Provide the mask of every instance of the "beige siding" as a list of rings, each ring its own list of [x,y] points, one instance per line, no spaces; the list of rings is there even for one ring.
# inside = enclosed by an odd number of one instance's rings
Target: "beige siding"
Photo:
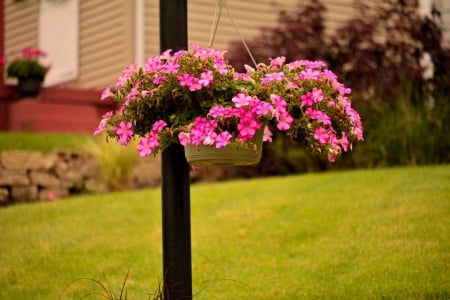
[[[266,27],[275,26],[278,18],[278,11],[282,9],[290,10],[295,8],[299,1],[297,0],[285,0],[281,1],[265,0],[227,0],[227,4],[231,15],[239,31],[246,41],[258,35],[262,27]],[[188,0],[188,33],[189,43],[204,46],[208,45],[215,12],[215,0]],[[158,1],[152,0],[147,0],[146,5],[146,35],[145,39],[146,43],[145,52],[146,56],[154,55],[159,53],[159,32],[158,9]],[[327,30],[329,31],[344,23],[355,12],[352,5],[353,0],[322,0],[327,9],[325,14]],[[231,41],[241,40],[230,19],[226,10],[222,8],[222,13],[219,25],[216,34],[213,46],[219,49],[226,50]]]
[[[75,81],[64,85],[73,87],[101,89],[114,82],[124,67],[134,61],[134,0],[80,0],[80,5],[79,78]],[[227,0],[227,4],[234,21],[243,37],[248,40],[258,35],[262,27],[276,26],[279,9],[294,9],[299,0]],[[5,0],[5,55],[13,50],[28,46],[33,47],[38,46],[38,18],[39,0],[33,0],[18,2],[14,0]],[[207,46],[209,41],[215,10],[215,0],[188,0],[188,25],[189,43]],[[159,53],[159,0],[145,0],[145,21],[144,53],[146,58]],[[341,24],[353,14],[352,0],[322,0],[328,9],[325,16],[328,28],[333,28]],[[240,39],[225,9],[223,10],[213,46],[220,49],[227,50],[230,42]]]
[[[128,0],[90,0],[88,1],[80,1],[80,75],[78,81],[75,85],[82,88],[102,88],[114,82],[122,70],[133,61],[134,47],[133,2]]]
[[[19,50],[24,47],[37,47],[38,43],[38,1],[30,1],[16,2],[13,0],[5,0],[4,4],[5,6],[5,51],[6,57],[12,51]]]
[[[16,2],[13,0],[5,0],[4,3],[5,14],[4,35],[4,55],[7,60],[11,59],[12,53],[16,52],[25,47],[38,47],[38,1],[30,1]],[[6,78],[6,83],[15,84],[15,79]]]
[[[159,0],[145,0],[145,18],[144,23],[145,29],[144,27],[145,32],[144,43],[144,54],[145,58],[149,57],[153,55],[157,55],[159,52]]]
[[[342,0],[322,0],[322,2],[325,6],[327,10],[324,15],[326,20],[327,32],[330,33],[337,28],[343,25],[349,18],[355,14],[355,11],[353,5],[354,1]]]
[[[230,13],[240,32],[246,40],[258,34],[261,27],[266,26],[275,22],[278,14],[274,13],[273,0],[228,0],[227,3]],[[203,46],[207,46],[209,42],[215,11],[215,0],[188,0],[188,40],[189,44],[195,44]],[[159,53],[159,22],[158,1],[152,0],[146,0],[146,23],[145,52],[146,56],[154,55]],[[216,33],[213,46],[216,48],[226,50],[230,42],[236,40],[240,39],[225,9],[222,9],[221,19]],[[298,1],[296,0],[285,0],[282,7],[290,7]]]
[[[446,0],[442,0],[438,2],[438,7],[441,11],[442,15],[441,14],[442,22],[443,36],[444,42],[443,40],[444,46],[448,49],[450,49],[450,1]]]

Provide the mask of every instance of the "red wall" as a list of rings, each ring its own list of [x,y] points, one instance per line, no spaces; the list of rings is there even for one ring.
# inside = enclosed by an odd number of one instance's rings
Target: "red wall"
[[[71,132],[92,134],[104,113],[115,108],[113,101],[109,100],[100,101],[100,91],[50,88],[43,88],[37,98],[15,98],[14,88],[9,88],[4,91],[3,96],[0,90],[0,131],[8,131],[47,132]]]

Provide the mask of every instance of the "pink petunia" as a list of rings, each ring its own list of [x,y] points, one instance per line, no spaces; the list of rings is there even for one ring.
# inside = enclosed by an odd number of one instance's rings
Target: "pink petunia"
[[[113,113],[111,110],[103,115],[101,120],[98,126],[95,130],[93,134],[94,136],[99,134],[105,130],[107,123],[107,122],[109,119],[113,114]]]
[[[219,148],[217,149],[224,147],[229,144],[230,140],[231,140],[232,136],[228,131],[224,131],[217,135],[215,140],[216,148]]]
[[[149,134],[149,136],[141,139],[138,144],[137,147],[138,152],[141,157],[145,157],[150,155],[158,146],[159,145],[159,141],[158,136],[153,134]]]
[[[190,144],[190,137],[189,133],[181,132],[180,132],[178,136],[178,139],[180,143],[182,146],[186,146]]]
[[[294,119],[293,118],[288,112],[283,112],[277,116],[277,128],[280,130],[284,131],[288,130],[291,126],[293,122]]]
[[[272,142],[272,133],[269,128],[268,126],[265,126],[264,130],[263,141],[266,142]]]
[[[313,135],[315,140],[322,144],[326,144],[328,141],[330,136],[328,132],[323,127],[319,127],[314,131]]]
[[[117,127],[116,130],[117,140],[118,144],[123,145],[128,145],[130,141],[133,134],[132,125],[130,122],[126,121],[121,121]]]
[[[151,132],[152,131],[154,133],[158,133],[164,129],[167,125],[167,123],[163,120],[159,120],[157,121],[153,124]]]
[[[323,93],[321,89],[316,89],[318,88],[314,87],[311,93],[312,94],[313,102],[316,103],[320,103],[324,98]]]
[[[286,112],[287,106],[287,102],[281,96],[273,94],[271,94],[270,97],[271,102],[272,102],[275,109],[278,113]]]
[[[225,109],[224,107],[220,105],[215,105],[217,106],[212,107],[209,112],[209,115],[214,118],[219,118],[224,116],[225,114]]]
[[[194,79],[194,78],[191,74],[185,73],[178,76],[178,80],[180,85],[183,86],[187,87],[191,85]]]
[[[211,86],[214,78],[213,73],[212,71],[201,72],[200,78],[198,81],[201,86],[206,87]]]
[[[281,67],[285,62],[286,61],[286,57],[282,56],[274,58],[269,58],[270,62],[270,66],[272,69],[276,69]]]
[[[236,108],[238,108],[243,107],[248,105],[252,99],[252,97],[244,93],[238,93],[237,95],[232,98],[232,102],[234,103]]]
[[[340,141],[340,145],[341,145],[345,153],[348,149],[350,144],[348,140],[347,136],[345,132],[342,132],[342,137]]]
[[[171,61],[167,61],[163,66],[163,71],[168,74],[176,74],[180,68],[180,65],[178,63]]]
[[[195,92],[193,91],[198,91],[202,89],[202,85],[200,84],[198,79],[197,78],[193,78],[191,82],[188,85],[189,90]]]
[[[112,86],[110,85],[106,87],[102,92],[100,100],[104,100],[109,97],[113,95],[111,91]]]

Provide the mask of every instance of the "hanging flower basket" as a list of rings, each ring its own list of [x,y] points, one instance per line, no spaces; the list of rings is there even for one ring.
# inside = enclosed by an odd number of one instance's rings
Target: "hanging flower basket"
[[[31,48],[27,47],[13,53],[14,55],[6,66],[6,71],[7,77],[18,79],[17,89],[20,97],[36,97],[40,90],[43,81],[50,67],[45,65],[40,62],[40,58],[46,56],[46,53],[42,50],[38,48]],[[4,58],[1,58],[0,60],[4,62]]]
[[[270,58],[270,65],[259,64],[254,68],[246,66],[247,73],[238,73],[225,61],[224,52],[215,49],[192,46],[189,50],[183,50],[173,53],[169,50],[158,56],[150,57],[143,68],[133,64],[125,69],[117,80],[115,86],[109,86],[103,91],[101,99],[111,98],[119,104],[119,108],[104,115],[94,134],[104,133],[126,147],[134,137],[139,140],[137,150],[141,156],[155,155],[176,142],[187,148],[187,160],[193,164],[250,164],[259,162],[262,147],[254,142],[256,132],[262,132],[262,142],[271,142],[270,125],[331,162],[343,152],[350,150],[353,142],[363,139],[362,124],[358,113],[351,107],[350,92],[326,66],[324,62],[302,60],[286,63],[284,57]],[[259,158],[231,162],[229,156],[237,149],[245,149],[248,154],[256,154]],[[202,159],[197,156],[206,153],[211,154],[206,149],[218,149],[223,157]]]
[[[263,134],[263,130],[258,130],[253,139],[249,141],[249,144],[245,146],[233,145],[228,145],[219,149],[202,145],[198,146],[189,145],[184,148],[187,162],[191,164],[204,166],[221,165],[244,166],[258,164],[262,156]]]

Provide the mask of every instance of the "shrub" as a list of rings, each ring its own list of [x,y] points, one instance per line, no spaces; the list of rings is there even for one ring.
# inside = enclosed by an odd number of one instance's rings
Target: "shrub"
[[[355,5],[356,17],[351,19],[329,36],[325,35],[324,18],[325,6],[318,0],[310,0],[309,2],[299,1],[296,10],[290,11],[283,10],[279,12],[278,25],[274,28],[263,28],[260,36],[247,42],[257,61],[267,57],[275,57],[281,53],[289,59],[324,59],[342,80],[345,85],[352,88],[353,105],[360,112],[365,130],[365,142],[355,146],[354,153],[343,157],[333,168],[365,167],[369,166],[438,163],[445,163],[449,161],[449,128],[450,60],[450,51],[442,48],[442,30],[439,24],[439,11],[433,8],[431,17],[420,17],[416,1],[385,0],[364,5],[360,2]],[[330,167],[305,156],[302,150],[292,144],[286,149],[287,141],[272,144],[266,154],[278,156],[277,158],[265,158],[272,161],[283,160],[296,171],[308,169],[325,169]],[[230,63],[236,66],[251,63],[245,50],[238,41],[231,44],[230,51]],[[424,76],[425,67],[421,62],[425,56],[434,64],[428,77]]]

